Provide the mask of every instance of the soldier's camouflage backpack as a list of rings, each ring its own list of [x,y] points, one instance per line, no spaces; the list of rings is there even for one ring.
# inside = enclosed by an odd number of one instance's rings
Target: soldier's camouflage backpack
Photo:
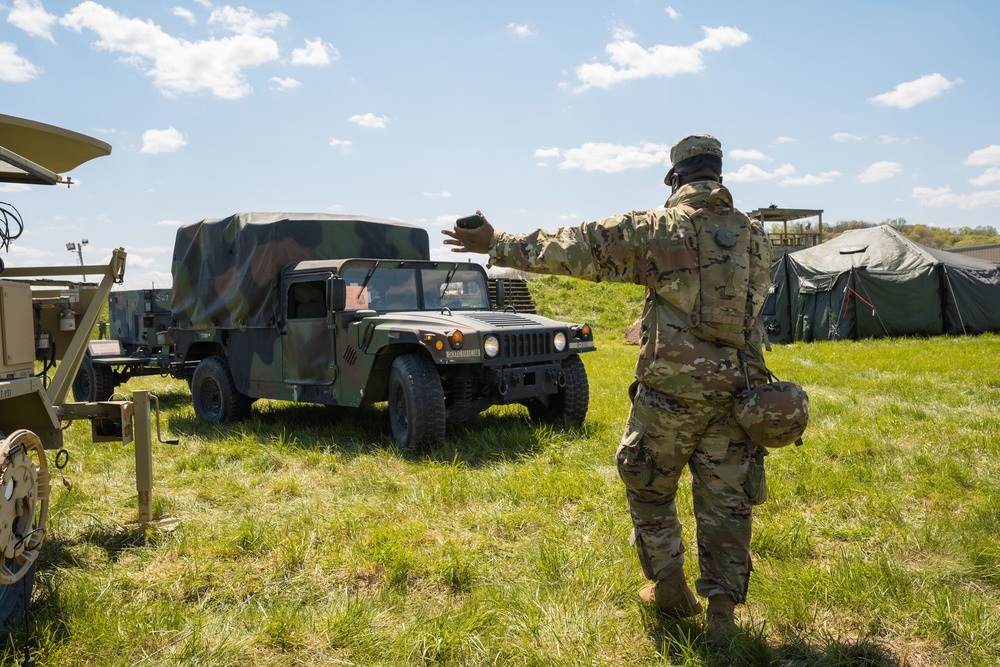
[[[700,338],[740,349],[746,349],[752,331],[757,325],[757,313],[766,296],[769,285],[751,284],[750,275],[760,275],[759,263],[764,261],[758,249],[751,249],[751,221],[747,216],[734,208],[731,192],[721,186],[710,193],[707,207],[697,209],[685,206],[697,233],[700,288],[697,311],[688,313],[691,333]]]

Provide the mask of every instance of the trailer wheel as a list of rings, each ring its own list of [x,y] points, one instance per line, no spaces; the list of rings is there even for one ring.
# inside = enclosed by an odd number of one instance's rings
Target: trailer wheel
[[[396,358],[391,368],[388,391],[388,408],[390,424],[395,441],[400,448],[411,449],[440,441],[444,438],[446,425],[445,399],[440,377],[430,360],[420,354],[405,354]]]
[[[0,643],[6,644],[10,633],[17,629],[24,621],[26,602],[30,602],[32,594],[35,574],[35,562],[26,567],[25,573],[19,581],[8,585],[0,585]]]
[[[27,602],[31,599],[36,561],[44,535],[50,494],[50,481],[45,454],[40,439],[32,432],[21,428],[0,441],[0,488],[4,489],[0,497],[0,514],[3,518],[0,528],[0,544],[5,555],[0,556],[0,641],[6,641],[7,635],[19,625],[23,619]]]
[[[111,399],[115,390],[115,383],[113,370],[109,366],[101,365],[95,365],[89,352],[85,357],[75,378],[72,386],[72,390],[75,400],[80,402],[106,401]]]
[[[564,385],[556,393],[549,396],[524,402],[528,410],[532,421],[551,423],[565,420],[574,424],[581,424],[585,419],[589,406],[589,385],[585,367],[579,356],[574,354],[562,362],[563,369]]]
[[[195,413],[198,418],[213,424],[221,424],[246,419],[250,413],[251,399],[237,390],[227,360],[220,356],[210,356],[200,361],[195,370],[191,383],[192,399]]]

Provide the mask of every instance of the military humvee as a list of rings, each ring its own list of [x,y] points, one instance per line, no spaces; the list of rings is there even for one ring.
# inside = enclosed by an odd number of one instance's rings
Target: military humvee
[[[354,407],[386,401],[393,437],[399,446],[409,448],[442,440],[448,424],[461,422],[496,404],[520,403],[534,420],[582,422],[590,403],[587,375],[579,354],[596,349],[589,325],[561,322],[509,308],[497,311],[490,302],[486,271],[476,263],[430,260],[427,230],[383,219],[321,214],[240,213],[223,219],[207,220],[178,229],[172,264],[173,282],[169,331],[156,339],[171,346],[169,360],[153,355],[173,376],[189,380],[196,416],[214,424],[245,419],[258,398]]]

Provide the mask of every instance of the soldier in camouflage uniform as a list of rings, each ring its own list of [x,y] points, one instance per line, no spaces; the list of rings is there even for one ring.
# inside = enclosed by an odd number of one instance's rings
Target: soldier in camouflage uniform
[[[445,230],[454,251],[489,253],[489,264],[600,281],[633,282],[647,287],[641,330],[641,349],[630,394],[633,403],[616,457],[634,524],[633,540],[644,574],[652,582],[640,591],[640,597],[671,616],[699,615],[703,607],[686,582],[683,570],[685,549],[674,499],[684,467],[691,471],[701,577],[696,582],[697,593],[708,598],[708,636],[711,643],[724,643],[735,629],[734,606],[745,601],[750,573],[751,505],[763,500],[763,454],[734,419],[734,398],[751,385],[767,382],[756,320],[769,289],[772,247],[762,226],[734,208],[730,193],[721,185],[722,153],[720,141],[708,135],[691,135],[671,147],[672,167],[664,180],[673,190],[664,207],[624,214],[578,226],[514,235],[495,230],[488,222],[477,228]]]

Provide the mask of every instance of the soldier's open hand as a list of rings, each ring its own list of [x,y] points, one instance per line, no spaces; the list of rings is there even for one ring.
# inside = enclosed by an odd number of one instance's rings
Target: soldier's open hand
[[[483,224],[473,229],[460,228],[456,225],[451,229],[443,229],[441,233],[449,237],[442,243],[453,246],[451,252],[459,252],[488,254],[494,229],[483,215]],[[482,212],[477,210],[477,214],[482,216]]]

